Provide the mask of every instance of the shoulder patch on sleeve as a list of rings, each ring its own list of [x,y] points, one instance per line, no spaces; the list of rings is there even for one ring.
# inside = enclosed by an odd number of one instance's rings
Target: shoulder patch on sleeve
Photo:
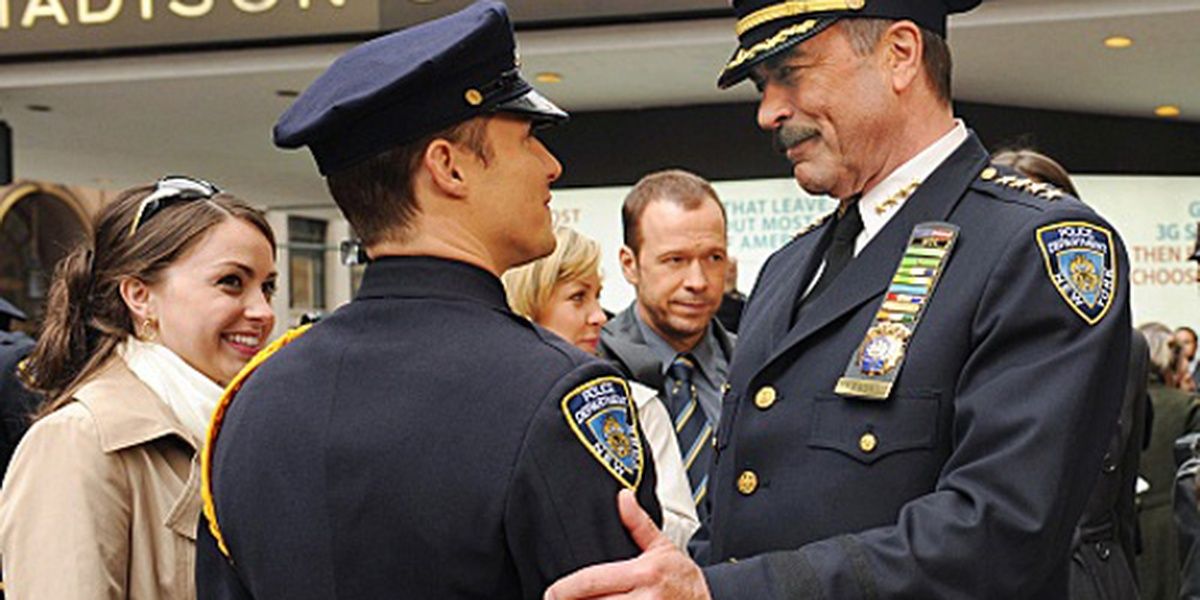
[[[575,388],[562,399],[561,406],[567,422],[585,448],[624,486],[636,491],[643,475],[644,453],[637,426],[637,414],[631,403],[631,396],[627,382],[618,376],[605,376],[593,379]]]
[[[1044,259],[1047,272],[1055,288],[1071,309],[1090,325],[1094,325],[1103,319],[1111,306],[1118,282],[1117,260],[1112,233],[1106,228],[1083,221],[1063,221],[1038,228],[1035,235],[1037,243]]]

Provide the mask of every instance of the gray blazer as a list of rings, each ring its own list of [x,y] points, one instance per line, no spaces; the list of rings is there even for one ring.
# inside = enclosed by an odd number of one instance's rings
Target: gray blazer
[[[598,350],[600,356],[615,363],[626,377],[653,388],[661,392],[664,380],[661,362],[647,343],[637,322],[635,301],[605,325],[601,333],[601,340]],[[731,361],[736,340],[736,336],[728,332],[717,319],[713,318],[711,323],[719,348],[726,358]]]

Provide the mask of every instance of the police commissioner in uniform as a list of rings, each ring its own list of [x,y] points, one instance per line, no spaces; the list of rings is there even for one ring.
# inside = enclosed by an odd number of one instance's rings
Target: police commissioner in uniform
[[[829,218],[806,230],[766,261],[743,316],[718,435],[713,495],[712,556],[716,564],[703,570],[713,598],[874,598],[1059,600],[1066,597],[1071,535],[1092,488],[1120,406],[1129,352],[1128,262],[1115,230],[1084,204],[1054,188],[992,166],[981,142],[960,123],[879,185],[891,188],[868,204],[871,189],[851,207],[879,229],[819,296],[805,300],[833,238],[838,218]],[[769,2],[736,0],[742,45],[722,77],[723,86],[738,81],[776,49],[802,43],[842,18],[913,19],[928,29],[943,31],[946,11],[968,8],[978,1]]]

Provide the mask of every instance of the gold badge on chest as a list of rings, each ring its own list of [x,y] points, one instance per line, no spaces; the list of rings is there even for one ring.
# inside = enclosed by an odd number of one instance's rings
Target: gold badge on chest
[[[880,322],[870,328],[858,351],[858,363],[863,374],[873,376],[881,376],[893,372],[903,360],[906,345],[911,334],[908,328],[901,324],[889,322]]]

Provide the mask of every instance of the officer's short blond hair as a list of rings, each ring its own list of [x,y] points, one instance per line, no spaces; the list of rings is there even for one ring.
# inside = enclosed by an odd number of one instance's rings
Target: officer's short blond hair
[[[550,255],[508,271],[502,277],[509,305],[513,311],[534,321],[549,302],[555,286],[560,283],[574,280],[599,273],[600,247],[598,243],[570,228],[562,226],[555,228],[556,248]]]

